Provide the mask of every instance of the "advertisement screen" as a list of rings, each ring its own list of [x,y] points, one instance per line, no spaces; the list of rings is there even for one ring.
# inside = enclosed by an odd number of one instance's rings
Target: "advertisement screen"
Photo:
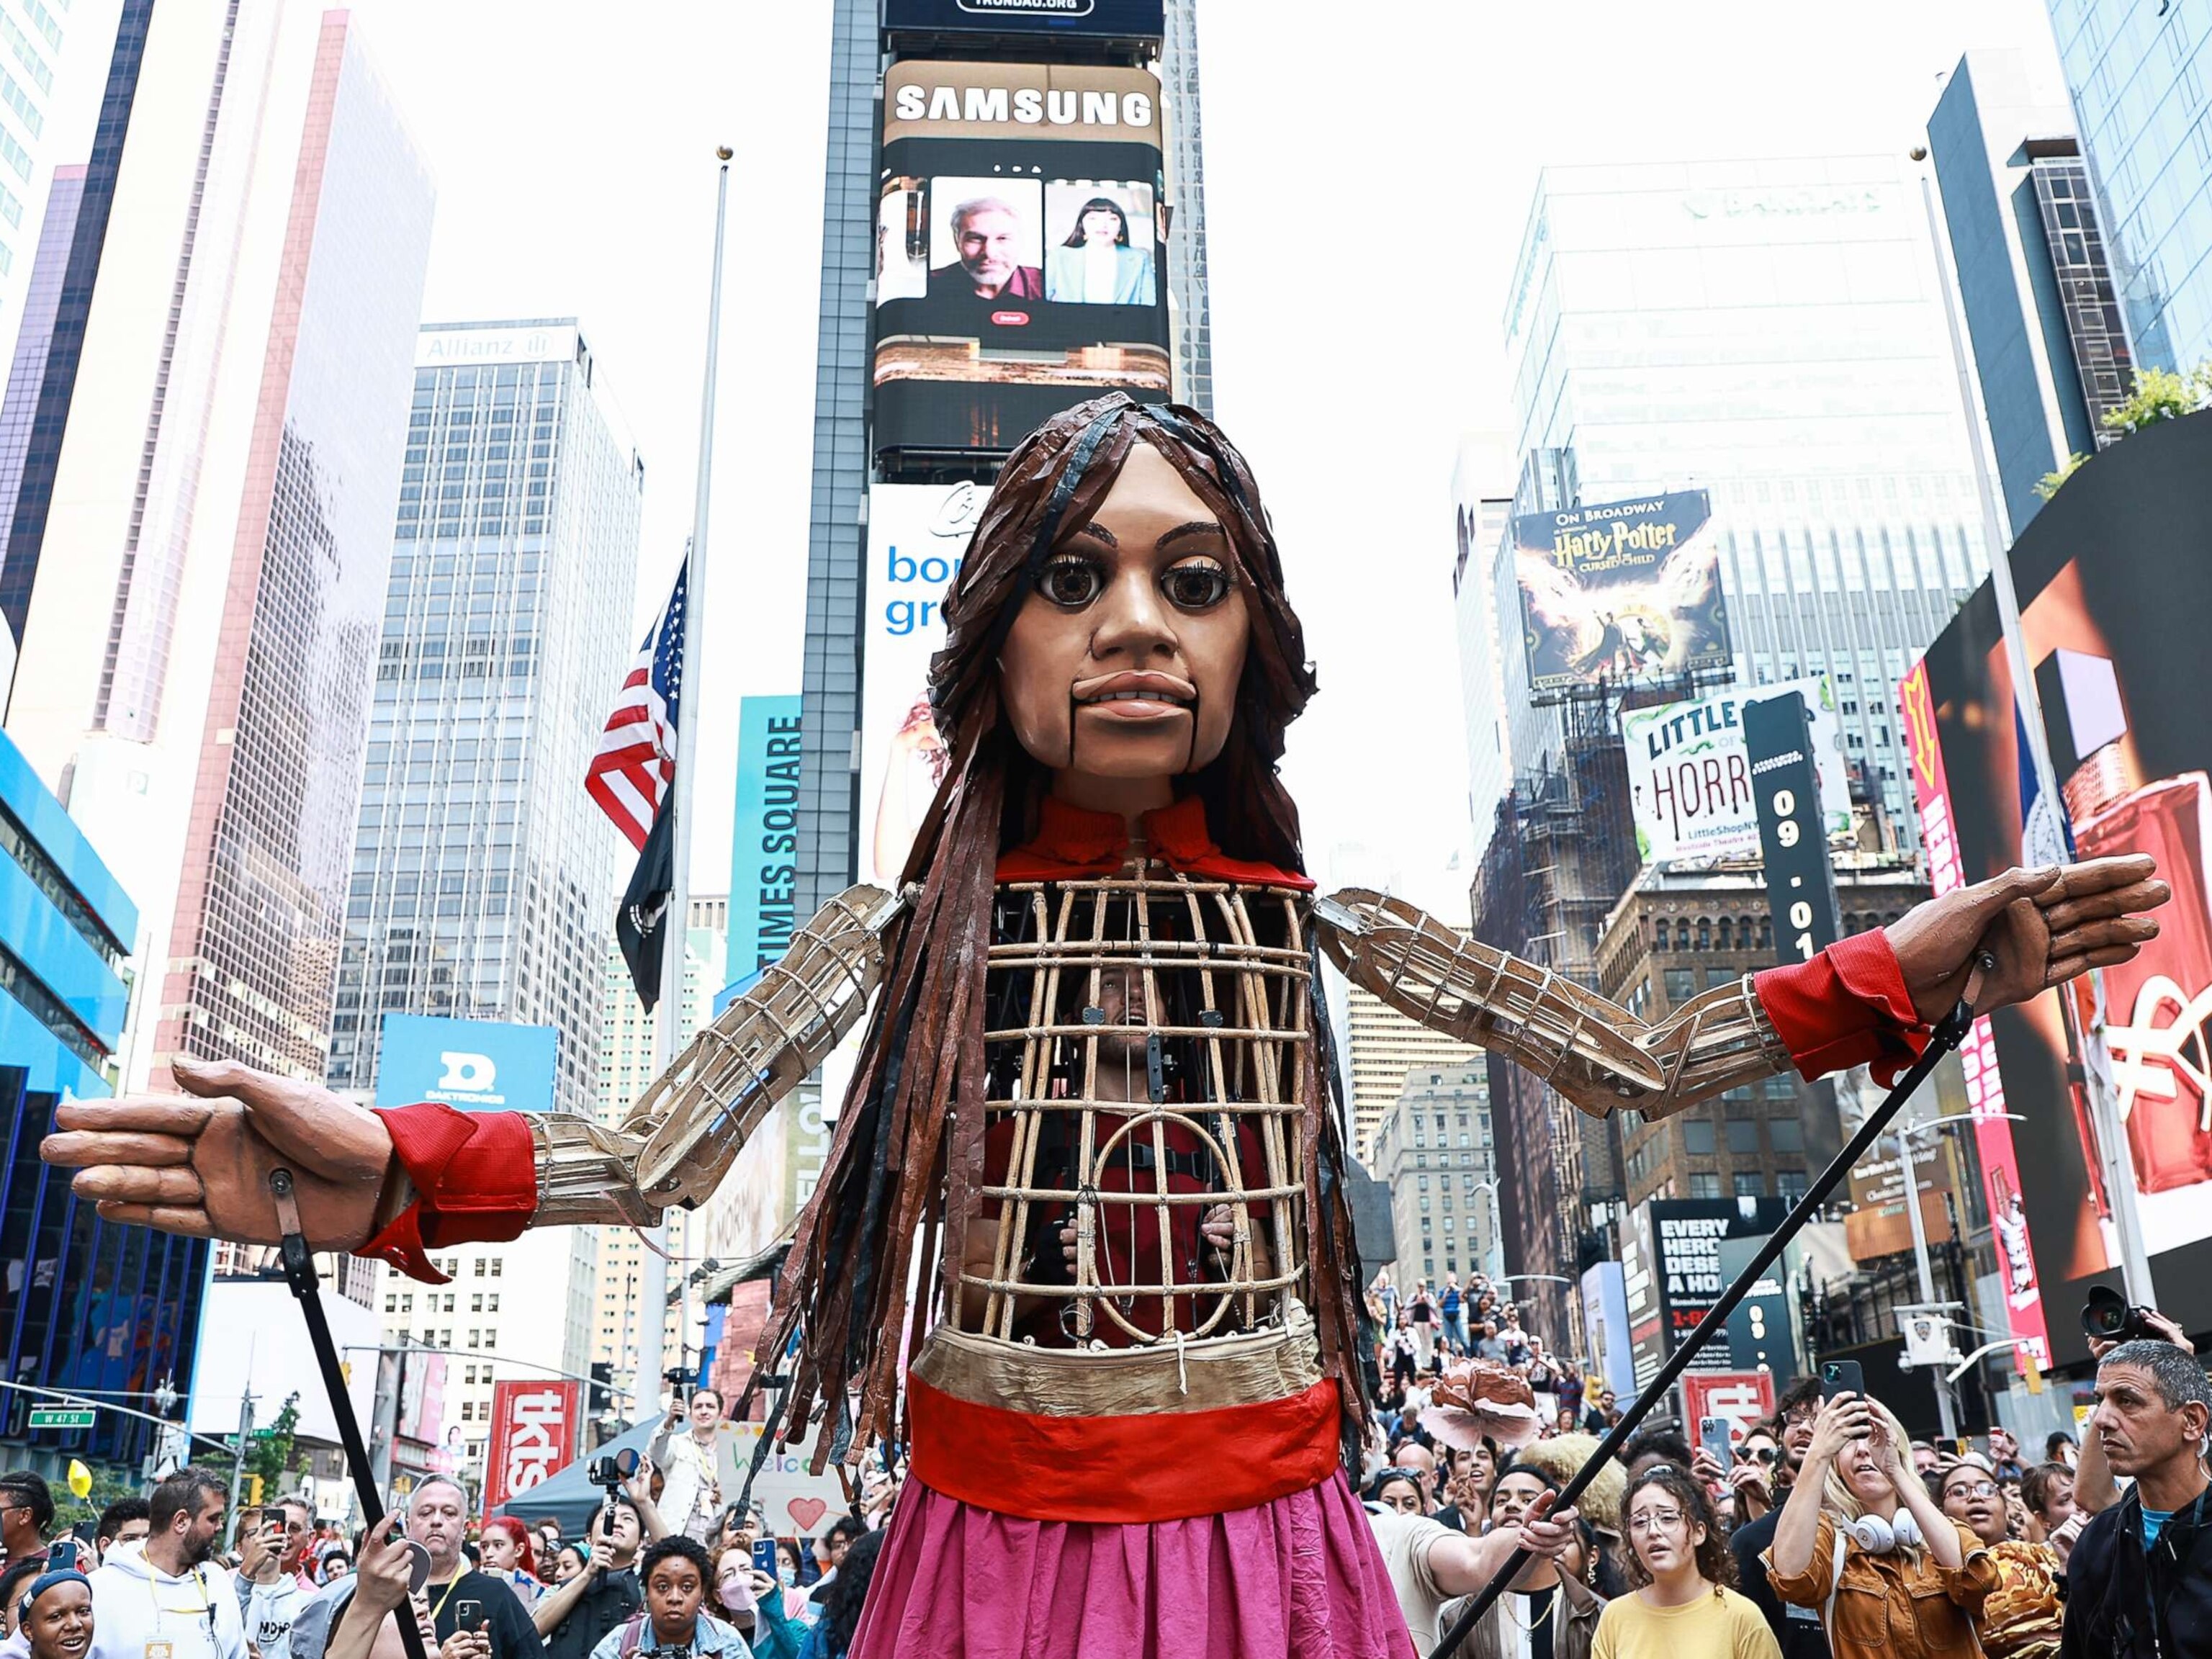
[[[1745,1198],[1731,1200],[1650,1200],[1632,1211],[1622,1255],[1627,1314],[1637,1387],[1645,1387],[1674,1349],[1718,1302],[1727,1283],[1721,1264],[1721,1245],[1725,1240],[1762,1237],[1772,1232],[1788,1214],[1789,1204],[1777,1197]],[[1720,1340],[1707,1345],[1690,1364],[1694,1371],[1728,1371],[1731,1364],[1729,1344]]]
[[[2084,465],[2029,525],[2011,553],[2028,659],[2061,799],[2042,799],[2014,711],[2012,677],[1990,587],[1985,584],[1926,653],[1924,708],[1940,750],[1945,819],[1965,883],[2062,854],[2068,834],[2081,857],[2147,851],[2174,890],[2157,939],[2130,963],[2009,1010],[1986,1021],[1994,1052],[1969,1071],[1984,1093],[1999,1079],[2018,1162],[1990,1170],[1990,1206],[2001,1234],[2027,1241],[2056,1364],[2087,1358],[2077,1313],[2092,1279],[2118,1286],[2114,1182],[2131,1188],[2160,1305],[2194,1334],[2212,1329],[2212,1128],[2209,1128],[2205,1024],[2212,1012],[2212,907],[2208,907],[2207,839],[2212,833],[2212,724],[2204,720],[2203,641],[2212,631],[2212,561],[2196,556],[2212,502],[2212,416],[2193,416],[2140,431]],[[2107,1075],[2119,1130],[2106,1145],[2081,1080],[2084,1072]],[[2007,1280],[2017,1297],[2026,1288],[2016,1265]]]
[[[1717,540],[1708,532],[1710,505],[1707,492],[1697,490],[1515,516],[1513,526],[1531,690],[1556,699],[1583,687],[1658,681],[1729,666],[1731,653]]]
[[[1759,849],[1758,819],[1746,755],[1741,712],[1744,704],[1798,692],[1811,714],[1814,762],[1819,775],[1820,811],[1827,836],[1847,836],[1850,830],[1849,784],[1835,701],[1826,676],[1764,685],[1735,687],[1703,697],[1626,710],[1620,716],[1639,849],[1648,862],[1755,856]]]
[[[545,1112],[553,1110],[559,1034],[556,1027],[390,1013],[382,1016],[375,1103],[380,1107],[438,1101],[458,1108]]]
[[[800,697],[793,694],[741,698],[725,981],[740,982],[780,958],[803,917],[794,917],[798,811],[801,756]]]
[[[884,28],[892,33],[960,33],[1150,40],[1161,39],[1164,31],[1164,0],[884,0]]]
[[[492,1422],[485,1467],[483,1509],[488,1515],[511,1498],[539,1485],[574,1460],[581,1427],[581,1382],[573,1379],[495,1382],[490,1407]]]
[[[1110,67],[905,62],[886,73],[883,171],[877,208],[875,419],[879,449],[1004,450],[1053,413],[1107,390],[1124,389],[1146,400],[1164,399],[1173,387],[1164,265],[1166,245],[1158,81],[1144,70]]]
[[[876,484],[870,489],[861,698],[859,879],[895,888],[917,831],[950,762],[934,727],[927,697],[930,657],[944,644],[945,629],[939,607],[988,498],[988,490],[969,482],[949,485]]]

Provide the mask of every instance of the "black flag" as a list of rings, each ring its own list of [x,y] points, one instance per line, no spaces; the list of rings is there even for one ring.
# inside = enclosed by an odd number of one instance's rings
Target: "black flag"
[[[672,800],[657,815],[621,902],[617,923],[618,942],[642,1006],[650,1013],[659,999],[665,956],[665,930],[672,891],[675,805]]]

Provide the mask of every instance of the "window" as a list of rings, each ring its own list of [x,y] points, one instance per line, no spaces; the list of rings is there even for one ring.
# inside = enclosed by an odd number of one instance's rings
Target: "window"
[[[495,1277],[502,1276],[503,1266],[503,1258],[493,1257],[490,1263],[491,1276]]]
[[[1739,1197],[1758,1197],[1763,1195],[1765,1188],[1763,1177],[1758,1172],[1737,1172],[1733,1177],[1733,1195]]]
[[[474,1273],[475,1277],[482,1277],[485,1275],[486,1270],[486,1259],[480,1257],[475,1261]]]
[[[1721,1196],[1719,1176],[1716,1174],[1708,1172],[1693,1172],[1689,1176],[1687,1196],[1693,1199],[1716,1199]]]
[[[1756,1120],[1731,1118],[1726,1125],[1727,1148],[1732,1153],[1756,1158],[1759,1149],[1759,1128]]]
[[[1689,1156],[1711,1156],[1716,1152],[1716,1133],[1714,1125],[1710,1119],[1691,1119],[1683,1121],[1680,1126],[1684,1151]],[[1718,1196],[1716,1192],[1710,1196]]]
[[[1669,968],[1662,970],[1663,987],[1670,1007],[1677,1007],[1691,1000],[1696,994],[1694,969]]]
[[[1808,1187],[1808,1178],[1803,1171],[1785,1170],[1778,1173],[1777,1178],[1777,1194],[1787,1202],[1793,1205],[1804,1197]]]
[[[482,1313],[483,1305],[483,1297],[481,1291],[473,1294],[471,1300],[471,1311]]]
[[[1795,1117],[1776,1117],[1769,1121],[1768,1133],[1773,1151],[1778,1155],[1785,1153],[1802,1153],[1803,1141],[1802,1122]]]
[[[494,1292],[489,1297],[487,1305],[488,1311],[496,1314],[500,1310],[500,1297],[498,1292]]]

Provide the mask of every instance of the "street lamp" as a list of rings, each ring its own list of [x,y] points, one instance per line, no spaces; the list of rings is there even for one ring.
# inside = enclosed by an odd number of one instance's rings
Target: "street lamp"
[[[1939,1133],[1942,1129],[1972,1126],[1980,1120],[1971,1114],[1932,1119],[1899,1127],[1886,1138],[1895,1144],[1910,1224],[1923,1310],[1936,1314],[1948,1331],[1948,1310],[1959,1304],[1936,1301],[1911,1141],[1915,1135]],[[1942,1435],[1947,1439],[1955,1439],[1957,1432],[1954,1384],[1965,1366],[1946,1376],[1938,1371],[1936,1389]],[[2007,1112],[1983,1115],[2026,1121],[2025,1115]]]

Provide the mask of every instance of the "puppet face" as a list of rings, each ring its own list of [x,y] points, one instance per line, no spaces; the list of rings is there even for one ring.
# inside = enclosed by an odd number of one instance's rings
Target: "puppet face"
[[[1229,538],[1215,515],[1158,451],[1141,441],[1133,446],[1115,481],[1090,522],[1063,535],[1010,629],[1000,660],[1003,700],[1023,748],[1062,778],[1107,781],[1161,780],[1200,769],[1218,756],[1228,738],[1249,639],[1249,615]]]

